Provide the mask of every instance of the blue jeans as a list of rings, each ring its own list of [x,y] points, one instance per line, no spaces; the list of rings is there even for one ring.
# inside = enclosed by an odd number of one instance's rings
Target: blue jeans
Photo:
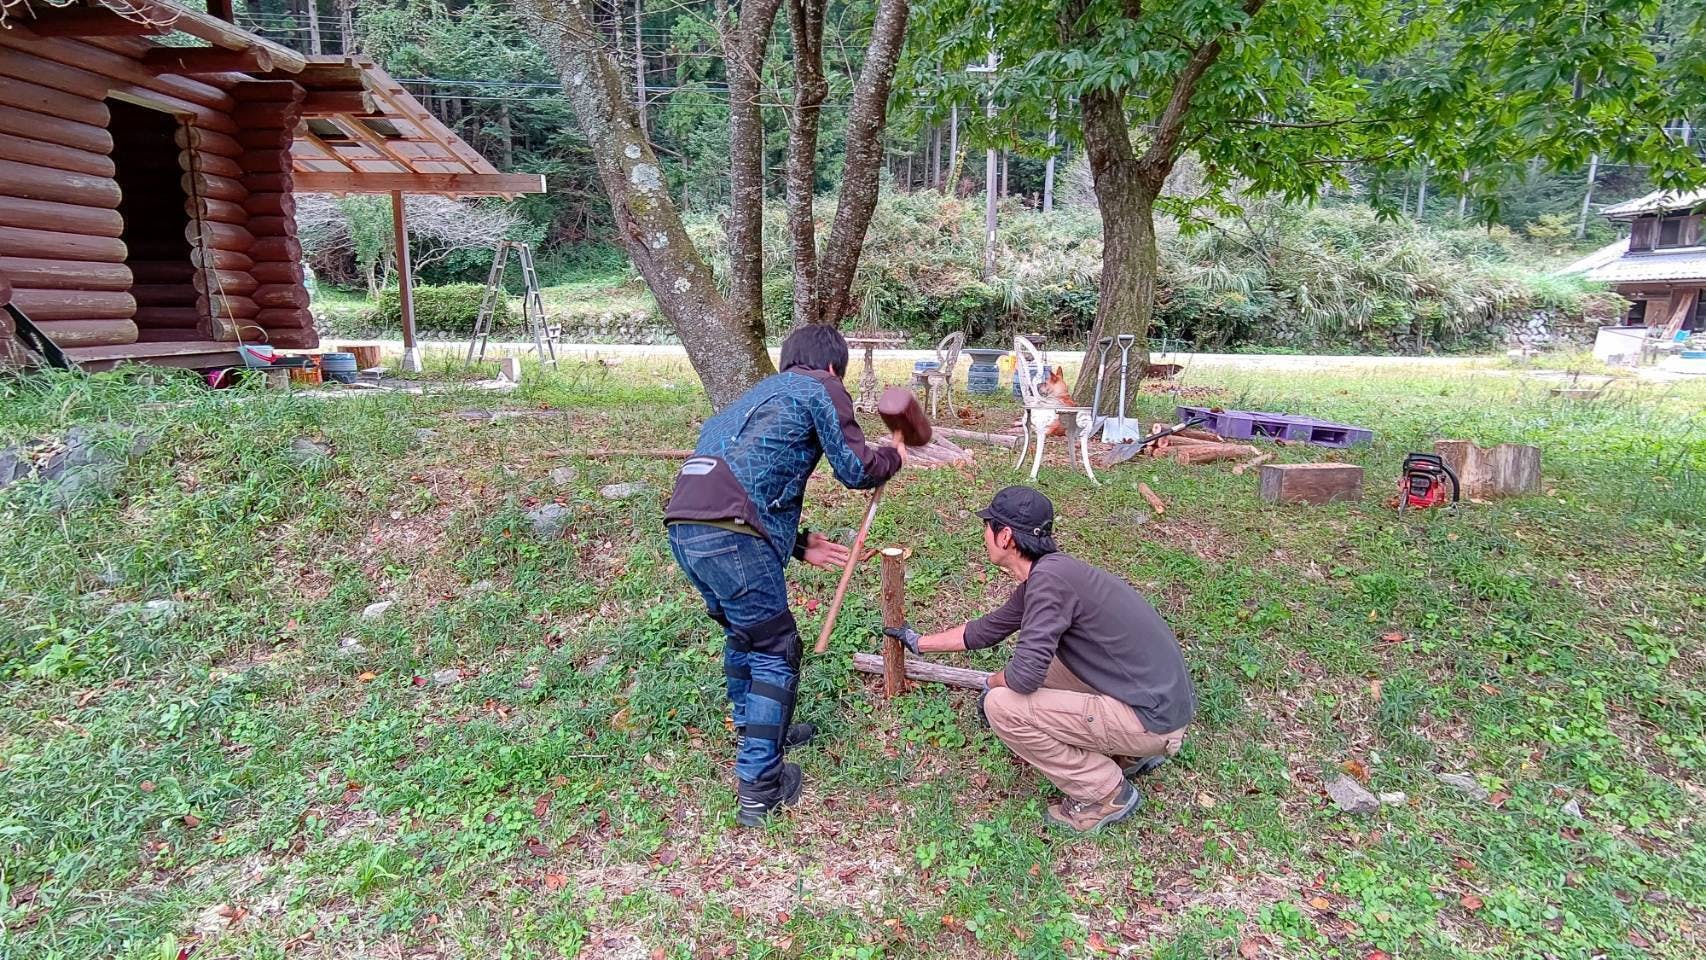
[[[798,684],[802,644],[788,604],[783,564],[767,539],[701,524],[677,523],[667,529],[672,555],[705,601],[708,614],[725,629],[724,673],[735,726],[743,728],[735,768],[740,780],[757,781],[780,765],[782,740],[792,717]]]

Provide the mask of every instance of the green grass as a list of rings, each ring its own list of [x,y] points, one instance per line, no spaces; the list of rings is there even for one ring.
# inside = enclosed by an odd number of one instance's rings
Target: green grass
[[[1279,461],[1345,457],[1370,471],[1363,501],[1320,508],[1264,507],[1248,474],[1147,461],[1108,470],[1095,488],[1057,457],[1039,483],[1059,506],[1064,547],[1130,578],[1179,629],[1202,705],[1183,754],[1142,785],[1149,801],[1134,821],[1092,840],[1061,837],[1040,822],[1050,790],[978,725],[971,695],[927,686],[885,703],[847,657],[875,645],[874,578],[857,577],[829,656],[807,657],[801,713],[824,728],[820,744],[799,752],[809,783],[803,806],[764,832],[735,830],[717,639],[664,547],[659,518],[673,463],[563,456],[590,445],[686,447],[707,410],[684,364],[643,371],[633,363],[532,372],[523,391],[501,399],[462,391],[317,402],[277,395],[210,394],[152,374],[0,383],[0,445],[89,426],[117,450],[143,432],[159,440],[126,467],[120,492],[63,508],[29,484],[0,495],[0,957],[165,959],[198,942],[197,956],[741,957],[1230,957],[1246,946],[1270,957],[1698,957],[1706,934],[1701,782],[1706,736],[1700,637],[1706,625],[1706,445],[1700,388],[1621,388],[1592,403],[1554,401],[1542,385],[1498,372],[1453,379],[1228,372],[1216,378],[1226,404],[1294,410],[1373,426],[1376,443],[1344,454],[1288,446]],[[908,605],[920,627],[942,627],[997,603],[1009,588],[982,561],[971,509],[1015,476],[1008,453],[979,448],[974,468],[908,473],[888,494],[872,538],[912,545]],[[1402,454],[1446,435],[1545,447],[1544,495],[1400,520],[1384,504]],[[1406,792],[1410,802],[1361,820],[1333,812],[1321,786],[1351,760],[1367,766],[1371,789]],[[818,477],[807,498],[814,529],[851,529],[865,499]],[[834,577],[790,571],[804,628],[813,633]],[[577,511],[561,540],[527,534],[524,512],[554,499]],[[1436,772],[1469,772],[1495,794],[1480,802],[1437,783]],[[302,435],[331,444],[330,461],[304,468],[286,450]],[[642,478],[655,492],[621,503],[599,497],[600,485]],[[182,616],[149,620],[125,603],[171,598]],[[492,421],[456,415],[497,403],[526,414]],[[1134,488],[1141,479],[1170,505],[1154,520]],[[1167,417],[1170,397],[1137,399],[1144,420]],[[974,411],[991,428],[1013,417],[999,403]],[[398,604],[375,621],[359,614],[379,598]],[[580,472],[566,488],[546,476],[564,464]],[[999,651],[962,659],[998,667]]]

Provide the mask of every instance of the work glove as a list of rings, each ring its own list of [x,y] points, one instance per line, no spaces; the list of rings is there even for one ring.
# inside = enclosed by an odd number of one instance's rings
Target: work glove
[[[911,653],[920,654],[919,642],[922,638],[922,634],[912,628],[910,624],[903,624],[902,626],[885,628],[884,635],[899,640]]]

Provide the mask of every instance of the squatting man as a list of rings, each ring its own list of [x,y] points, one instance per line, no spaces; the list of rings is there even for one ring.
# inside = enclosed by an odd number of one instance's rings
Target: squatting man
[[[737,734],[738,823],[754,827],[802,794],[802,771],[782,754],[811,740],[815,727],[793,722],[803,645],[789,605],[784,570],[789,557],[829,570],[843,567],[851,555],[844,545],[799,527],[805,483],[821,458],[827,458],[837,479],[852,489],[869,489],[888,481],[908,459],[899,435],[887,449],[867,445],[843,383],[850,354],[845,340],[835,328],[813,324],[798,329],[783,342],[779,373],[760,382],[704,424],[693,456],[684,463],[665,514],[672,554],[723,631],[726,689]],[[1076,830],[1094,830],[1129,816],[1141,799],[1129,779],[1178,751],[1196,703],[1175,636],[1153,608],[1119,578],[1059,552],[1053,539],[1053,507],[1044,495],[1025,487],[1008,487],[980,514],[987,557],[1020,585],[1006,604],[986,616],[938,634],[921,636],[909,626],[892,631],[914,654],[988,648],[1018,631],[1019,640],[1005,669],[991,676],[981,706],[998,738],[1060,788],[1067,799],[1048,808],[1050,820]]]

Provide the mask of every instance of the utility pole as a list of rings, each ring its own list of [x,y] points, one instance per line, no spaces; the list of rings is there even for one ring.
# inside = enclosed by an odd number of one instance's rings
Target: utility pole
[[[643,49],[643,25],[642,0],[635,0],[634,7],[635,14],[634,41],[636,83],[635,93],[637,112],[641,136],[649,136],[647,112],[647,88],[646,65]]]
[[[1576,239],[1584,239],[1591,205],[1591,200],[1597,176],[1598,156],[1596,151],[1590,155],[1590,165],[1587,177],[1586,185],[1576,233]]]
[[[322,47],[319,23],[318,0],[307,0],[306,6],[307,22],[309,36],[310,54],[317,56],[322,55]]]
[[[1052,212],[1054,203],[1054,182],[1056,162],[1054,150],[1056,143],[1055,108],[1051,106],[1050,115],[1051,124],[1048,132],[1047,143],[1049,150],[1045,165],[1045,175],[1042,202],[1042,212],[1047,213]]]
[[[985,243],[982,279],[986,281],[994,279],[997,232],[997,191],[999,187],[998,153],[992,144],[986,149],[985,210]],[[994,35],[991,27],[990,34],[990,46],[986,63],[982,66],[968,67],[969,72],[986,74],[987,87],[985,101],[985,112],[993,127],[995,112],[993,83],[998,66],[998,59],[993,40]]]
[[[951,104],[949,144],[949,156],[946,179],[942,185],[942,192],[946,195],[957,195],[957,184],[949,182],[956,178],[959,170],[958,139],[958,117],[957,104]]]
[[[1423,219],[1427,194],[1429,165],[1425,158],[1420,171],[1419,185],[1415,215],[1415,219],[1419,222]]]

